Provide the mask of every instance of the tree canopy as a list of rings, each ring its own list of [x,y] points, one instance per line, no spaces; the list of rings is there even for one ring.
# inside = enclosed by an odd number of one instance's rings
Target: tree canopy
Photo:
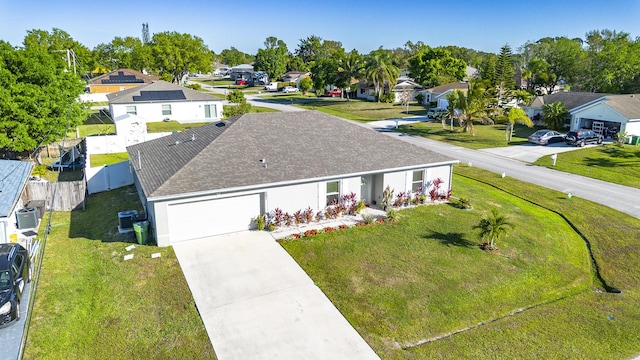
[[[461,80],[466,76],[466,64],[463,60],[453,57],[448,50],[441,48],[433,48],[423,45],[413,57],[409,58],[409,71],[412,77],[419,83],[425,86],[430,87]]]
[[[284,41],[280,40],[275,37],[268,37],[264,43],[265,49],[259,49],[255,58],[254,69],[257,71],[265,71],[271,79],[279,79],[286,71],[288,49]]]
[[[202,39],[196,36],[175,32],[154,33],[150,43],[152,58],[152,66],[160,75],[174,83],[179,83],[184,76],[191,72],[195,72],[199,71],[208,72],[212,70],[213,66],[213,54],[204,43]]]
[[[0,147],[19,152],[26,151],[32,152],[40,146],[62,138],[68,129],[73,129],[87,117],[81,103],[76,100],[83,91],[85,85],[73,71],[67,68],[66,60],[61,58],[59,53],[50,51],[49,47],[26,41],[23,49],[16,49],[6,42],[0,41]]]

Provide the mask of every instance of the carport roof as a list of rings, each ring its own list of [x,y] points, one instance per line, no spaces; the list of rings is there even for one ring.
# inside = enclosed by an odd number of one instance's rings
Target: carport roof
[[[30,162],[26,162],[13,160],[0,160],[0,218],[9,216],[15,207],[22,194],[22,192],[31,173],[34,164]]]
[[[333,177],[337,178],[347,174],[372,173],[394,169],[428,166],[432,164],[452,163],[457,162],[453,158],[392,138],[361,125],[316,111],[280,113],[246,114],[229,120],[210,124],[161,138],[127,147],[134,170],[147,198],[239,188]],[[264,165],[260,160],[265,159]]]

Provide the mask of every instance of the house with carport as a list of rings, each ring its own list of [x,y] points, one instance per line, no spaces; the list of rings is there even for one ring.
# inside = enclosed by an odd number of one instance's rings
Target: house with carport
[[[253,228],[253,221],[258,215],[271,213],[277,208],[290,213],[309,208],[316,212],[330,206],[333,200],[351,193],[371,206],[380,206],[384,189],[388,186],[396,192],[415,192],[420,189],[428,189],[437,178],[443,181],[441,190],[451,190],[453,158],[387,136],[365,126],[315,111],[303,112],[248,114],[127,147],[137,190],[150,222],[151,234],[160,246],[168,246],[178,242],[247,230]]]
[[[159,81],[107,95],[110,112],[115,124],[129,115],[135,115],[142,118],[147,122],[176,121],[182,123],[205,122],[211,122],[219,120],[223,117],[223,100],[208,94],[160,80]]]

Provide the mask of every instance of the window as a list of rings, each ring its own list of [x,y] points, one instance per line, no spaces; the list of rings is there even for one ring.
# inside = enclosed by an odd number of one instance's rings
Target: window
[[[366,90],[367,89],[361,88],[360,90],[360,94],[365,94]]]
[[[424,171],[422,170],[418,170],[420,171],[415,171],[413,172],[412,183],[412,192],[416,193],[419,189],[423,187],[424,177]]]
[[[327,205],[330,205],[334,203],[334,201],[337,202],[339,198],[339,181],[333,181],[331,182],[327,182],[326,185],[326,195]]]
[[[215,104],[213,105],[206,105],[204,106],[205,114],[205,118],[213,118],[217,117],[217,109]]]
[[[172,115],[171,109],[171,105],[169,104],[165,105],[162,105],[162,114],[163,116],[167,116]]]
[[[133,106],[126,106],[126,110],[127,114],[137,115],[136,107],[135,105]]]

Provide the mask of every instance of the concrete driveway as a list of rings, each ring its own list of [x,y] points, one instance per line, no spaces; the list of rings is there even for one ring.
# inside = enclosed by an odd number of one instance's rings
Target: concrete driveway
[[[267,232],[246,231],[244,232],[189,241],[174,245],[174,249],[218,358],[222,360],[242,359],[379,359],[376,354],[294,260]]]
[[[576,146],[571,146],[564,143],[554,143],[545,146],[541,145],[530,144],[514,145],[503,147],[485,149],[481,149],[481,151],[513,159],[531,163],[544,156],[581,149]],[[592,147],[598,145],[588,145],[585,147]]]

